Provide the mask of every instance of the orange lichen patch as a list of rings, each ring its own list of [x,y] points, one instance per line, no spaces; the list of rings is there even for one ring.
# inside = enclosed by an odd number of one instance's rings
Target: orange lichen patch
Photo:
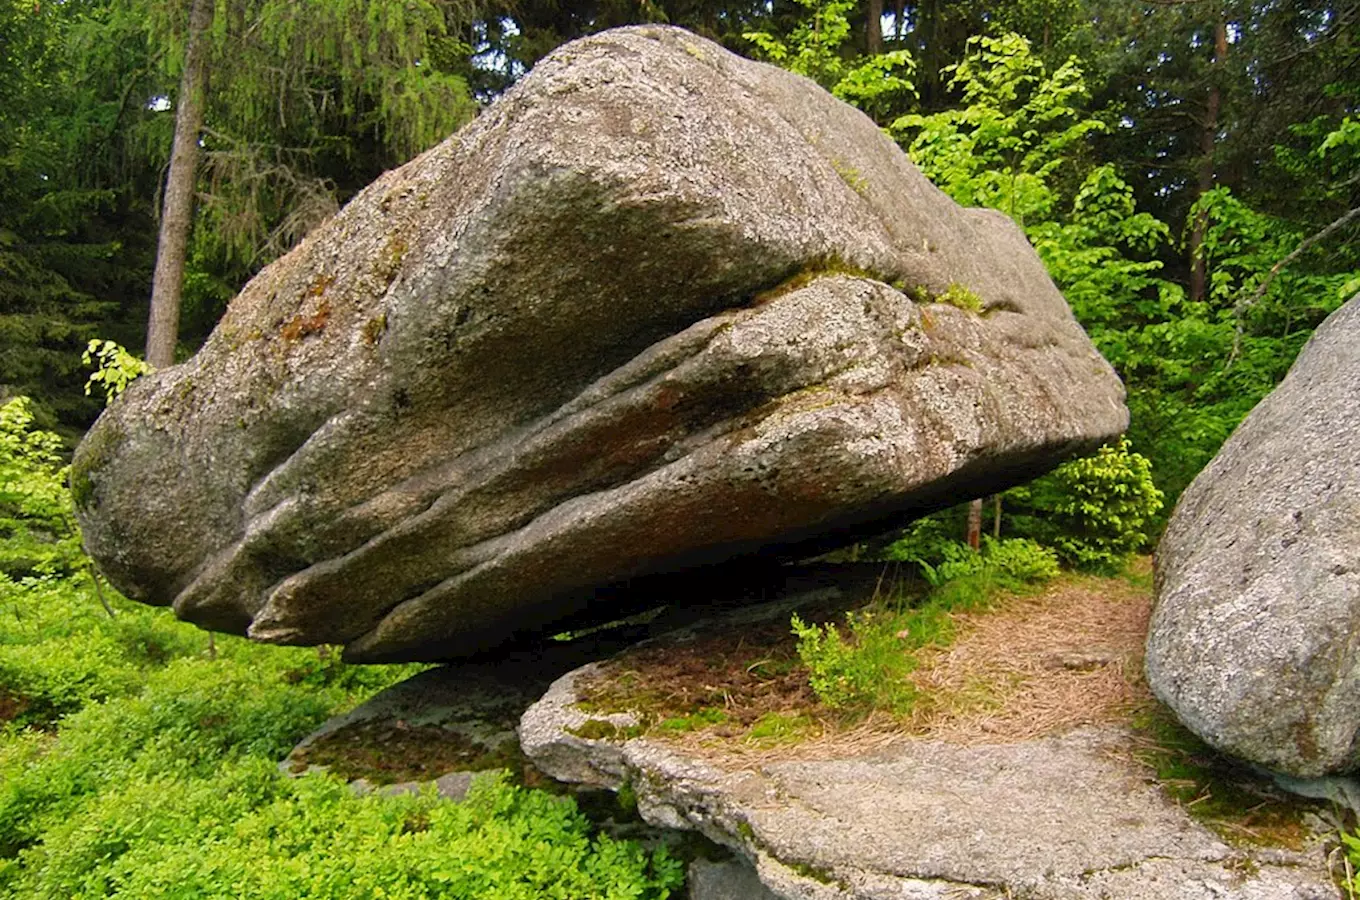
[[[924,651],[921,665],[912,675],[921,697],[906,728],[912,735],[961,743],[1015,741],[1063,732],[1085,725],[1127,720],[1133,709],[1149,697],[1141,675],[1143,648],[1152,601],[1147,590],[1121,580],[1065,577],[1037,596],[1008,598],[991,612],[956,615],[958,638],[951,646]]]
[[[326,273],[319,273],[313,280],[308,288],[308,292],[311,296],[320,297],[336,280],[334,276]]]
[[[331,308],[328,301],[323,300],[313,315],[308,316],[300,313],[294,317],[281,328],[280,334],[283,339],[291,343],[322,330],[328,322],[331,312]]]

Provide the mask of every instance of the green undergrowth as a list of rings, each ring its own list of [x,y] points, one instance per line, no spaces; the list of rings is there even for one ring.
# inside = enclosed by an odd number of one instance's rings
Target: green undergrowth
[[[206,634],[163,611],[131,602],[97,581],[80,548],[55,437],[35,431],[23,405],[0,406],[0,715],[0,898],[136,898],[249,898],[253,900],[352,898],[664,898],[684,881],[680,864],[667,854],[600,834],[571,799],[510,784],[504,774],[484,773],[462,805],[438,798],[432,790],[418,796],[358,795],[337,775],[317,773],[291,778],[277,766],[295,744],[329,717],[418,672],[421,666],[346,666],[330,648],[282,648]],[[451,747],[454,756],[477,748]]]
[[[888,547],[884,555],[891,560],[915,562],[931,586],[923,602],[911,603],[901,594],[875,597],[865,608],[847,613],[843,624],[809,624],[795,614],[791,622],[799,656],[808,672],[810,684],[819,701],[828,708],[861,714],[879,710],[896,716],[909,715],[917,700],[917,689],[910,677],[925,649],[950,645],[954,637],[954,614],[987,610],[1001,594],[1027,591],[1057,576],[1059,571],[1055,555],[1031,541],[984,539],[978,551],[953,541],[927,546],[909,536]]]
[[[385,897],[622,898],[664,897],[682,881],[679,865],[667,856],[597,834],[569,798],[518,788],[489,773],[464,807],[435,797],[357,796],[334,775],[284,776],[276,766],[295,742],[330,716],[417,670],[413,666],[349,667],[328,651],[258,646],[236,638],[217,638],[215,658],[208,653],[206,635],[158,610],[139,607],[104,589],[115,616],[104,613],[88,578],[0,580],[0,676],[13,713],[0,730],[0,898],[314,898]]]
[[[679,864],[666,855],[597,834],[570,799],[520,788],[488,774],[465,807],[429,795],[417,797],[357,796],[335,775],[284,776],[276,766],[294,744],[325,719],[418,670],[418,666],[350,667],[326,650],[266,647],[223,636],[210,656],[206,636],[163,611],[137,606],[103,588],[114,615],[104,612],[87,575],[14,581],[0,576],[0,684],[11,701],[0,734],[0,898],[347,898],[352,897],[661,898],[682,881]]]

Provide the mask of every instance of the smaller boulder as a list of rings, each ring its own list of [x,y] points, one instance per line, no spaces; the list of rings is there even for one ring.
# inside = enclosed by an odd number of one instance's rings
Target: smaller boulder
[[[1147,644],[1146,671],[1151,690],[1192,730],[1217,749],[1271,769],[1304,778],[1360,770],[1360,446],[1360,299],[1357,295],[1320,326],[1281,385],[1254,410],[1182,496],[1157,552],[1157,598]]]

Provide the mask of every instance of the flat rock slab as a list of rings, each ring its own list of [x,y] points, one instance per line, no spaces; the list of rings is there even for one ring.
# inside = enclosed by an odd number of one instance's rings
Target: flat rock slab
[[[565,643],[510,655],[494,662],[472,662],[432,668],[383,691],[351,711],[331,719],[301,741],[280,764],[289,773],[321,768],[354,781],[364,790],[377,786],[403,790],[432,781],[448,797],[465,792],[469,773],[498,768],[509,769],[520,775],[522,763],[516,732],[519,717],[562,673],[610,651],[610,646],[594,641],[570,645]]]
[[[760,552],[793,558],[1025,480],[1122,432],[1128,422],[1122,384],[1085,335],[1019,227],[1000,212],[962,209],[930,184],[873,121],[800,76],[747,60],[676,28],[642,27],[610,31],[560,47],[464,130],[363,190],[337,215],[247,285],[194,359],[137,381],[98,420],[73,459],[73,490],[87,550],[127,597],[172,606],[183,619],[275,643],[343,643],[349,661],[442,660],[476,654],[586,623],[610,621],[643,596],[600,588]]]
[[[610,788],[631,785],[645,821],[666,827],[695,830],[751,861],[765,886],[779,898],[1031,898],[1035,900],[1208,898],[1242,900],[1334,900],[1339,896],[1326,871],[1321,851],[1237,850],[1224,843],[1164,796],[1133,757],[1131,736],[1119,727],[1091,727],[1057,737],[1011,744],[964,746],[931,741],[906,743],[878,755],[747,764],[695,757],[646,737],[623,741],[589,740],[572,733],[593,717],[578,708],[577,680],[591,678],[593,665],[563,676],[524,716],[519,730],[525,753],[547,774],[562,780]]]
[[[1300,778],[1360,771],[1360,299],[1359,295],[1330,316],[1314,334],[1281,384],[1248,416],[1182,496],[1156,552],[1157,596],[1147,643],[1146,666],[1149,686],[1190,729],[1218,750]]]

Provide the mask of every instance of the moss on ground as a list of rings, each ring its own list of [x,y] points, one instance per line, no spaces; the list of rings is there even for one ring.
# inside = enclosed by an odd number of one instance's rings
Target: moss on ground
[[[1279,846],[1301,851],[1314,834],[1307,819],[1324,807],[1322,803],[1293,795],[1276,788],[1268,779],[1248,767],[1213,750],[1181,725],[1167,707],[1151,700],[1133,715],[1133,726],[1140,739],[1138,758],[1155,771],[1155,780],[1168,797],[1184,808],[1190,815],[1234,846]]]
[[[508,770],[514,779],[522,779],[525,760],[515,739],[507,738],[497,746],[489,747],[458,732],[435,725],[411,725],[383,720],[347,725],[322,736],[290,758],[293,771],[302,771],[315,764],[347,780],[364,779],[375,784],[431,780],[452,771]]]

